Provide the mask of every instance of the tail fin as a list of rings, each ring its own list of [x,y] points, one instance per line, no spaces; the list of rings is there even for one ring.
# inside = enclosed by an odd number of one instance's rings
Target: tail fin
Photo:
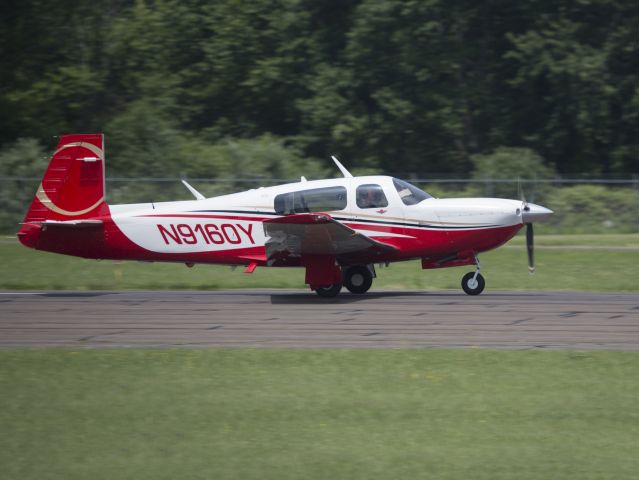
[[[53,155],[25,219],[25,224],[43,222],[47,220],[79,220],[108,214],[108,208],[105,201],[104,146],[103,134],[74,134],[62,136]]]

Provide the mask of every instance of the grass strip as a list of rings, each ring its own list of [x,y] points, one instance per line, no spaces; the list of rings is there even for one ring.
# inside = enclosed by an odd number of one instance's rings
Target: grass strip
[[[190,269],[181,264],[99,261],[63,256],[24,248],[15,241],[4,240],[0,245],[0,289],[37,290],[64,289],[75,290],[175,289],[281,288],[304,288],[304,272],[302,268],[293,269],[259,268],[251,275],[242,273],[241,267],[231,273],[228,266],[198,265]],[[482,271],[487,283],[487,290],[570,290],[639,292],[639,250],[618,251],[614,247],[634,245],[636,235],[601,235],[597,242],[594,237],[570,236],[547,236],[555,239],[539,236],[538,243],[542,245],[561,245],[563,241],[573,245],[592,246],[613,244],[612,250],[586,249],[537,250],[536,255],[536,275],[528,275],[525,248],[502,248],[481,255]],[[460,289],[461,278],[466,271],[473,271],[472,267],[429,270],[422,270],[418,261],[391,264],[389,268],[378,268],[378,276],[372,289],[417,289],[421,290]]]
[[[188,350],[0,350],[0,477],[24,479],[155,479],[196,478],[235,479],[339,478],[350,479],[427,478],[450,479],[635,479],[639,468],[639,376],[639,354],[612,352],[445,350],[288,350],[232,349]]]

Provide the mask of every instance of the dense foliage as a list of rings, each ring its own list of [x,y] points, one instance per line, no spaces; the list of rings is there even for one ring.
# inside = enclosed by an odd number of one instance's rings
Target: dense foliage
[[[561,173],[629,174],[639,172],[639,3],[620,0],[543,0],[532,2],[449,0],[218,0],[212,3],[199,0],[104,0],[6,0],[0,7],[0,146],[9,147],[20,137],[32,137],[50,149],[53,136],[66,131],[103,131],[107,134],[110,173],[152,176],[186,174],[212,177],[229,151],[229,142],[266,142],[286,151],[289,159],[327,158],[329,154],[340,154],[352,168],[377,168],[394,174],[470,173],[473,155],[484,155],[503,147],[527,148],[543,159],[546,166]],[[238,166],[244,173],[261,174],[263,165]]]

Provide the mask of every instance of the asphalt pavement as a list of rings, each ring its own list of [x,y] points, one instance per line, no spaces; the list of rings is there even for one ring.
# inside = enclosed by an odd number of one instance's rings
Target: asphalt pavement
[[[322,299],[309,291],[293,290],[237,290],[233,291],[18,292],[0,292],[0,348],[54,346],[77,347],[262,347],[305,348],[350,347],[391,348],[468,347],[526,349],[584,349],[639,350],[639,294],[548,292],[488,292],[473,298],[457,291],[444,292],[390,291],[355,295],[345,292],[335,299]]]

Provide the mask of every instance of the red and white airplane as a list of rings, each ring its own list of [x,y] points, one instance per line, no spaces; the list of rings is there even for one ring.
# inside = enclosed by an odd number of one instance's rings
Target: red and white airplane
[[[533,223],[553,213],[549,209],[523,201],[489,198],[437,199],[405,181],[386,176],[354,177],[333,157],[344,178],[310,181],[302,177],[300,182],[251,190],[207,199],[184,181],[196,200],[155,203],[108,205],[105,199],[105,168],[104,139],[102,134],[76,134],[62,136],[17,236],[26,247],[93,259],[181,262],[191,266],[197,262],[247,266],[246,272],[251,274],[257,266],[280,267],[305,267],[305,282],[322,297],[336,296],[344,285],[351,292],[361,294],[369,289],[376,274],[374,265],[419,258],[424,269],[476,265],[475,271],[463,275],[462,288],[469,295],[481,294],[485,285],[477,255],[505,244],[526,224],[529,267],[533,271]]]

